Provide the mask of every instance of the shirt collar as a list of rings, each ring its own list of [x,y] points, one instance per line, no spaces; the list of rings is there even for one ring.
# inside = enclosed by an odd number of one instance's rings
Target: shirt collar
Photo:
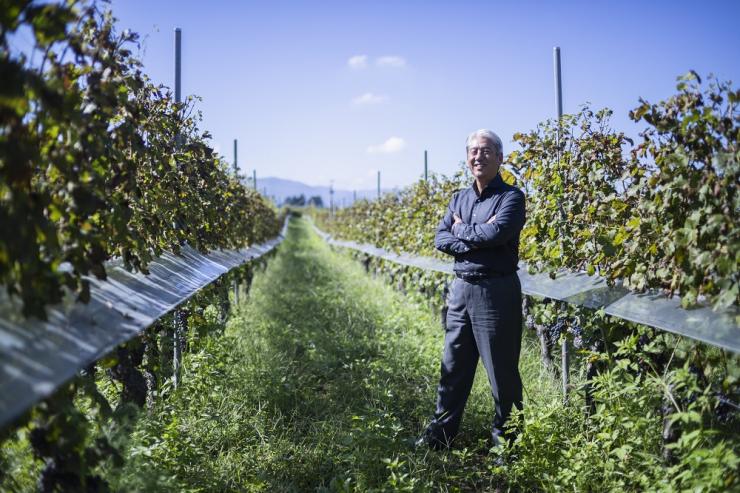
[[[485,196],[489,195],[495,190],[503,186],[504,182],[501,176],[500,171],[488,184],[484,189],[480,195]],[[471,186],[472,191],[477,195],[476,190],[476,183],[474,180]]]

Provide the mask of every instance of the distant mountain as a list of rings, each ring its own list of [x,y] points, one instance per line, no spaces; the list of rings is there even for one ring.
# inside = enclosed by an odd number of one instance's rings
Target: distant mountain
[[[321,196],[324,206],[328,207],[330,203],[330,188],[327,186],[311,186],[297,181],[271,177],[261,178],[257,177],[257,184],[258,190],[264,195],[270,198],[278,205],[282,205],[286,198],[304,195],[307,201],[312,196]],[[370,198],[377,198],[377,190],[362,190],[352,191],[335,189],[333,200],[335,206],[340,207],[351,205],[355,199]],[[395,189],[381,189],[381,193],[386,193]]]

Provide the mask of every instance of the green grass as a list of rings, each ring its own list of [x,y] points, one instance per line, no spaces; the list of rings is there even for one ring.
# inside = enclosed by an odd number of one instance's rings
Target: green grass
[[[443,334],[437,319],[425,306],[413,304],[381,282],[366,275],[359,265],[329,249],[302,220],[291,222],[287,239],[265,271],[255,277],[249,299],[236,310],[223,337],[208,340],[203,351],[188,357],[183,387],[151,417],[142,419],[134,435],[128,464],[116,481],[119,488],[206,491],[432,490],[437,491],[475,490],[494,486],[497,481],[487,442],[492,411],[489,385],[480,367],[456,449],[451,452],[414,451],[411,445],[433,412]],[[522,366],[527,379],[527,401],[557,400],[557,384],[542,377],[535,347],[527,349]]]

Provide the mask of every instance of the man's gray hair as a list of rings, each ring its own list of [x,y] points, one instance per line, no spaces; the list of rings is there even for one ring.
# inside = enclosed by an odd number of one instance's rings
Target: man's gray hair
[[[503,146],[502,141],[498,135],[492,131],[487,129],[481,129],[471,133],[468,137],[466,141],[466,149],[468,149],[473,141],[481,137],[484,137],[492,141],[496,149],[500,155],[503,155]]]

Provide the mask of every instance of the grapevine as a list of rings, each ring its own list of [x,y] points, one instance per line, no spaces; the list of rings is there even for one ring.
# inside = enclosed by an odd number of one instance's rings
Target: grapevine
[[[258,193],[244,186],[228,173],[227,165],[208,144],[209,133],[200,131],[193,98],[177,104],[168,89],[153,84],[142,72],[140,62],[130,53],[138,35],[127,31],[117,33],[112,15],[87,1],[42,5],[17,0],[6,6],[0,38],[0,64],[5,82],[0,89],[0,281],[10,295],[22,298],[24,314],[44,317],[46,305],[59,301],[68,289],[82,301],[90,300],[88,275],[106,278],[105,261],[119,256],[127,268],[146,272],[149,261],[167,250],[177,253],[185,242],[202,251],[220,248],[238,248],[276,235],[279,225],[275,212]],[[31,55],[11,48],[17,31],[28,28],[33,34],[35,42]]]

